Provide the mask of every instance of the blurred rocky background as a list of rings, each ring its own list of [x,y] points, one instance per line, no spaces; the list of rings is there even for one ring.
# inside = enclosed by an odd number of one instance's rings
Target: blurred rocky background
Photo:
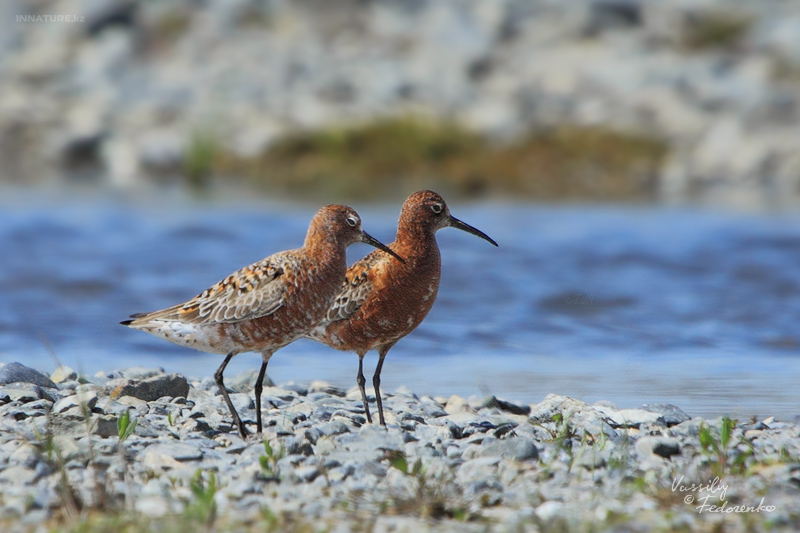
[[[173,0],[130,2],[103,0],[4,0],[0,5],[0,182],[11,184],[71,184],[125,188],[185,185],[213,190],[232,186],[276,196],[388,198],[425,186],[453,195],[625,201],[688,202],[772,207],[796,204],[800,193],[800,0],[570,0]]]

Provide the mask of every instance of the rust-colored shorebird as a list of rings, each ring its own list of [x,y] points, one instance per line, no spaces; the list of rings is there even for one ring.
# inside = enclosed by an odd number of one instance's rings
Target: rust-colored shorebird
[[[387,253],[376,250],[348,268],[345,282],[323,321],[309,333],[308,337],[340,350],[356,352],[359,358],[359,366],[357,378],[367,419],[372,422],[366,395],[363,371],[363,358],[370,349],[378,349],[379,359],[373,379],[380,423],[385,426],[380,390],[380,375],[386,354],[398,341],[416,328],[430,311],[437,294],[441,270],[440,254],[434,232],[445,227],[454,227],[480,237],[497,246],[496,242],[479,230],[453,217],[441,196],[431,191],[420,191],[413,194],[404,202],[400,215],[396,239],[389,247],[405,260],[401,263]]]
[[[223,372],[233,356],[245,352],[261,352],[262,363],[255,387],[257,431],[262,433],[261,396],[268,361],[274,352],[301,337],[324,318],[345,280],[346,266],[346,246],[356,242],[364,242],[400,258],[387,247],[363,231],[358,214],[351,208],[339,205],[329,205],[319,210],[312,219],[302,248],[275,254],[235,272],[187,302],[154,312],[137,314],[121,324],[147,332],[175,343],[212,353],[227,354],[214,377],[240,435],[245,438],[248,432],[233,405],[223,382]]]

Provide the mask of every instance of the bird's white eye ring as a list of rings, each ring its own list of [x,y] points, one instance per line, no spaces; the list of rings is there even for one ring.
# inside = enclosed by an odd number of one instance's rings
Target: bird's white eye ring
[[[442,212],[443,208],[442,204],[438,203],[436,203],[431,205],[431,208],[434,213],[439,214]]]
[[[348,216],[346,220],[349,226],[354,227],[356,227],[357,223],[357,219],[353,216]]]

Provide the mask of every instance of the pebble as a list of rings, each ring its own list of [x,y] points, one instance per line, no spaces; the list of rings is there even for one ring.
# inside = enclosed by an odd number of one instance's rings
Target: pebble
[[[253,392],[256,381],[258,377],[259,370],[252,369],[233,377],[232,379],[226,381],[226,387],[231,391],[238,393],[244,393],[249,394]],[[275,385],[266,373],[262,382],[265,389],[269,388]],[[262,403],[266,403],[265,399],[262,396]]]
[[[97,404],[98,400],[97,392],[92,391],[81,393],[65,397],[59,400],[53,405],[52,410],[55,413],[62,413],[74,407],[84,407],[91,411]]]
[[[55,383],[61,385],[66,382],[69,382],[77,380],[77,374],[72,368],[65,366],[60,366],[50,375],[50,379]]]
[[[673,456],[681,453],[680,448],[680,444],[678,440],[673,438],[644,436],[638,439],[636,443],[636,451],[641,458],[648,458],[655,455],[668,459]]]
[[[642,424],[653,423],[660,423],[664,424],[664,420],[659,413],[654,412],[643,409],[627,409],[617,410],[605,407],[595,407],[599,412],[607,416],[610,421],[610,425],[614,428],[639,428]]]
[[[58,388],[49,376],[37,370],[25,366],[16,362],[4,364],[0,369],[0,385],[6,385],[12,383],[27,383],[46,388]]]
[[[142,378],[129,378],[125,377],[118,381],[111,381],[108,386],[112,389],[111,395],[114,399],[123,396],[130,396],[145,401],[153,401],[166,396],[177,397],[179,396],[186,397],[189,391],[189,386],[186,378],[177,374],[163,374]]]
[[[517,460],[538,459],[538,451],[534,443],[528,439],[517,437],[513,437],[503,440],[499,440],[492,442],[484,440],[480,454],[481,456],[498,457]]]
[[[36,477],[36,473],[35,470],[22,466],[11,466],[0,472],[0,482],[5,483],[25,486],[32,484]]]
[[[9,398],[11,402],[26,403],[35,401],[44,397],[44,392],[40,386],[34,384],[19,382],[13,382],[11,385],[3,387],[3,394]]]
[[[444,411],[450,415],[467,411],[471,411],[470,406],[466,399],[460,397],[456,395],[454,395],[449,398],[444,406]]]
[[[626,516],[637,530],[703,529],[703,518],[681,500],[685,495],[665,499],[678,476],[684,475],[687,487],[710,476],[709,459],[701,451],[697,429],[704,423],[717,433],[722,421],[691,419],[676,406],[660,405],[629,409],[602,402],[591,405],[569,397],[549,395],[541,402],[527,407],[490,396],[465,399],[455,396],[438,400],[405,390],[385,397],[384,408],[394,421],[385,428],[362,420],[360,395],[346,394],[325,384],[269,386],[270,395],[286,403],[282,408],[264,407],[265,435],[242,440],[235,432],[214,389],[201,382],[146,369],[108,372],[109,386],[86,384],[49,396],[39,384],[12,382],[0,388],[11,402],[0,407],[0,517],[23,517],[33,529],[63,519],[59,483],[64,471],[76,493],[90,502],[101,471],[107,496],[151,517],[180,513],[193,496],[192,477],[214,472],[220,486],[216,498],[219,518],[227,520],[257,520],[264,508],[296,519],[342,524],[336,531],[351,530],[365,518],[405,531],[427,529],[434,508],[441,530],[483,531],[488,523],[500,530],[568,529],[581,524],[610,526],[607,516]],[[730,495],[745,503],[749,494],[766,494],[765,504],[777,507],[773,515],[748,516],[746,520],[780,520],[793,525],[800,460],[800,425],[772,420],[736,428],[734,437],[752,442],[752,454],[744,458],[749,475],[726,474]],[[120,444],[116,421],[126,409],[137,423],[135,433]],[[252,391],[231,394],[246,420],[254,417]],[[154,383],[164,384],[155,398],[146,400],[129,393],[156,389]],[[50,428],[55,456],[44,452],[40,440]],[[90,405],[88,426],[80,402]],[[268,458],[262,439],[268,439],[273,451]],[[245,385],[252,376],[251,371],[239,378]],[[50,410],[53,418],[34,415]],[[648,488],[636,489],[637,478]],[[126,391],[112,400],[111,393]],[[135,391],[145,381],[151,385]]]
[[[691,417],[679,408],[676,406],[669,404],[646,404],[642,406],[644,410],[659,414],[668,428],[686,421],[690,419]]]
[[[24,443],[17,446],[9,456],[9,462],[18,464],[27,468],[34,468],[41,457],[41,453],[37,447],[29,443]]]

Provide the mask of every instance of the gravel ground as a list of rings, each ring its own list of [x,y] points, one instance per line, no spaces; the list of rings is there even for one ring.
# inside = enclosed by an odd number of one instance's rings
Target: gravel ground
[[[212,379],[192,380],[157,369],[131,368],[86,378],[63,366],[49,376],[15,362],[0,367],[0,523],[8,531],[50,530],[63,527],[100,530],[98,517],[117,517],[116,530],[180,519],[178,530],[196,528],[198,521],[219,529],[263,529],[267,526],[293,531],[442,531],[688,530],[692,531],[797,530],[800,526],[800,425],[771,419],[742,421],[696,419],[672,405],[651,405],[625,410],[603,401],[593,405],[550,393],[540,404],[522,405],[493,397],[420,397],[405,387],[384,395],[388,428],[366,423],[357,388],[345,392],[321,382],[264,387],[264,435],[243,441],[236,434]],[[229,378],[233,401],[245,421],[254,421],[253,372]],[[136,425],[128,435],[119,427],[127,412]]]

